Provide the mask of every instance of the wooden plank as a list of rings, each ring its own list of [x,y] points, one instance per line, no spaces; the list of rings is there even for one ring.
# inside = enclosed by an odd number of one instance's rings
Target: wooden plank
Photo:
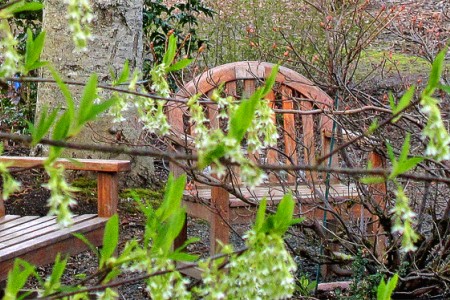
[[[2,196],[2,192],[0,189],[0,218],[4,217],[5,215],[5,210],[4,201]]]
[[[76,159],[71,160],[67,159],[58,159],[56,164],[64,166],[65,169],[72,170],[98,171],[109,172],[117,172],[128,171],[131,169],[131,165],[129,161],[121,160],[112,160],[90,159]],[[11,164],[10,167],[25,168],[29,168],[40,167],[44,162],[48,158],[42,157],[28,157],[0,156],[0,162],[8,163]]]
[[[218,116],[218,105],[215,103],[210,103],[206,105],[207,107],[207,115],[211,129],[219,129],[220,126]],[[213,91],[210,91],[208,94],[208,98],[210,98],[212,95]]]
[[[229,193],[221,187],[213,187],[211,190],[211,206],[215,211],[211,217],[210,226],[210,253],[212,254],[216,253],[220,250],[218,240],[225,244],[229,242],[230,229],[227,223],[229,220]]]
[[[36,249],[52,245],[67,238],[71,237],[74,232],[83,233],[93,231],[104,226],[108,219],[104,218],[95,217],[90,219],[84,219],[83,221],[73,225],[72,227],[49,232],[43,234],[35,235],[33,238],[24,240],[19,240],[5,248],[1,244],[2,249],[0,251],[0,262],[14,257],[18,257],[25,253],[29,252]]]
[[[183,201],[183,205],[186,209],[186,213],[191,216],[197,218],[198,218],[211,222],[213,212],[211,207],[209,201],[205,202],[206,203],[194,201]],[[209,196],[211,195],[210,193]]]
[[[278,152],[275,150],[270,148],[267,150],[266,157],[267,163],[275,165],[280,163],[278,156]],[[269,102],[269,106],[273,109],[275,109],[276,105],[275,100],[276,102],[276,97],[275,93],[272,89],[266,96],[266,98]],[[277,182],[279,181],[276,175],[272,172],[270,172],[269,177],[269,182]],[[277,126],[277,122],[276,115],[274,112],[271,117],[272,122]]]
[[[97,175],[98,202],[98,213],[99,217],[109,217],[117,213],[118,197],[118,173],[98,172]]]
[[[304,163],[307,165],[315,165],[315,148],[316,150],[315,144],[314,133],[315,133],[313,115],[302,115],[303,134],[304,158]],[[317,172],[306,172],[306,179],[310,181],[317,181]],[[313,106],[311,102],[303,101],[300,106],[301,110],[311,110]]]
[[[180,271],[183,274],[199,280],[203,279],[202,278],[202,270],[198,267],[192,267],[190,268],[184,269]],[[191,264],[190,263],[184,262],[177,262],[176,264],[177,268],[182,268],[187,266]]]
[[[8,240],[0,243],[0,256],[3,256],[4,252],[12,246],[18,244],[30,241],[31,244],[33,240],[38,237],[47,235],[50,233],[56,233],[59,231],[63,232],[68,229],[61,229],[60,225],[55,222],[53,225],[44,227],[32,232],[26,234],[22,234],[18,232],[11,234]],[[75,216],[73,219],[74,225],[70,227],[70,229],[74,228],[78,223],[87,222],[85,221],[97,218],[96,215],[90,214],[88,215]]]
[[[296,164],[298,163],[296,147],[296,141],[295,118],[295,114],[283,114],[283,124],[284,140],[286,160],[286,165]],[[282,95],[282,108],[288,110],[294,109],[293,93],[292,89],[284,85],[283,85],[281,89]],[[287,177],[287,182],[291,183],[296,181],[296,177],[289,173]]]
[[[169,124],[171,124],[171,132],[170,137],[173,142],[171,142],[172,151],[177,151],[179,147],[176,144],[184,145],[185,143],[189,142],[186,138],[186,133],[184,123],[184,115],[185,107],[177,104],[176,106],[167,109],[167,116]],[[169,163],[169,170],[173,173],[175,177],[177,177],[183,174],[183,169],[174,163]]]
[[[2,217],[0,217],[0,225],[15,219],[20,218],[20,216],[16,215],[6,215]]]
[[[238,98],[237,91],[237,82],[235,81],[230,81],[232,82],[227,82],[225,85],[225,93],[227,96],[231,96],[235,98]],[[230,180],[234,181],[235,184],[241,184],[240,171],[240,167],[238,166],[231,166],[230,168],[231,172],[230,176]]]
[[[243,99],[247,99],[248,98],[255,92],[256,88],[256,78],[254,79],[247,79],[243,81],[243,96],[242,94]],[[249,159],[255,163],[259,163],[259,159],[260,157],[259,153],[253,152],[255,153],[248,153]]]
[[[24,217],[18,218],[10,221],[3,224],[0,224],[0,237],[10,233],[13,232],[17,231],[24,228],[24,226],[30,226],[27,224],[34,220],[39,219],[39,216],[26,216]]]
[[[237,98],[238,97],[237,92],[237,86],[236,81],[230,81],[232,82],[227,82],[225,85],[225,93],[227,96],[231,96],[235,98]]]
[[[368,228],[368,233],[374,236],[372,240],[375,246],[375,253],[376,257],[382,261],[386,259],[385,256],[386,248],[387,244],[386,235],[377,215],[372,215],[373,219]],[[386,204],[387,188],[386,183],[379,183],[375,184],[369,185],[369,194],[371,194],[375,203],[373,203],[376,209],[381,209],[383,212],[386,208]],[[386,164],[385,159],[379,154],[373,151],[369,155],[368,160],[371,164],[373,168],[385,168]]]
[[[89,249],[82,241],[72,235],[66,236],[66,238],[49,245],[31,247],[22,251],[20,257],[25,260],[35,265],[43,265],[54,262],[57,253],[63,253],[69,255],[73,255]],[[104,232],[103,227],[84,233],[84,235],[94,246],[99,246],[102,244],[103,232]],[[0,257],[0,282],[6,279],[8,271],[12,268],[14,261],[17,256],[13,256],[8,259],[2,260]]]
[[[23,235],[51,225],[55,224],[55,217],[51,217],[47,216],[45,217],[38,217],[35,219],[31,221],[24,224],[3,230],[0,227],[0,242],[3,242],[7,240],[12,238],[14,233],[19,232],[19,234]]]
[[[314,200],[317,198],[314,191],[307,185],[295,185],[291,186],[285,186],[284,188],[281,186],[260,186],[250,191],[244,188],[241,188],[241,192],[244,197],[248,199],[259,200],[264,197],[268,197],[268,199],[280,199],[289,191],[291,191],[295,197],[303,201]],[[348,186],[341,184],[335,184],[330,187],[330,197],[340,199],[348,198],[350,199],[359,197],[356,187],[354,184]],[[205,189],[198,189],[197,191],[199,199],[211,199],[212,189],[203,188]],[[229,199],[230,203],[241,203],[244,205],[248,205],[238,199],[233,195],[229,195]],[[325,194],[326,186],[322,184],[315,186],[316,190]]]

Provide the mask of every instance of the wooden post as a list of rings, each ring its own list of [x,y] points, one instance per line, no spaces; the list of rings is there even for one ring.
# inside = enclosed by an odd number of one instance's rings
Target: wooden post
[[[220,187],[213,187],[211,191],[211,203],[212,209],[216,210],[215,214],[212,215],[210,222],[210,253],[213,254],[217,253],[219,249],[219,245],[217,241],[221,241],[223,243],[229,243],[230,229],[228,224],[230,223],[229,205],[229,193],[224,189]]]
[[[0,217],[6,216],[5,215],[5,208],[3,198],[1,194],[2,192],[0,189]]]
[[[373,216],[373,220],[369,224],[368,228],[368,232],[374,236],[373,240],[377,258],[383,260],[383,253],[385,253],[386,245],[386,236],[384,235],[383,228],[380,223],[378,216]],[[386,207],[385,197],[387,193],[386,183],[379,183],[377,184],[373,184],[369,186],[369,193],[372,194],[375,203],[374,204],[379,206],[383,211]],[[385,161],[383,157],[379,154],[374,151],[369,154],[368,161],[372,163],[373,168],[380,168],[385,166]]]
[[[116,213],[117,213],[118,197],[118,174],[109,172],[98,172],[98,186],[97,184],[98,192],[98,213],[99,217],[109,217]]]

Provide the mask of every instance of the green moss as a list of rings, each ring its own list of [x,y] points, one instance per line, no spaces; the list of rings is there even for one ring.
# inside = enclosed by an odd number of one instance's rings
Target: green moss
[[[74,179],[71,183],[71,185],[79,190],[76,193],[76,198],[79,199],[83,199],[86,201],[97,201],[97,183],[96,179],[94,179],[86,177],[79,177],[75,179]]]
[[[89,178],[85,177],[78,177],[72,181],[72,186],[76,187],[80,189],[89,189],[96,190],[97,186],[97,181],[94,179]]]
[[[425,59],[417,56],[400,53],[391,53],[387,51],[369,50],[362,52],[360,64],[360,68],[367,68],[367,64],[379,64],[385,59],[385,63],[384,67],[386,71],[391,72],[399,72],[407,74],[422,75],[426,75],[429,73],[425,72],[431,68],[431,64]]]
[[[163,199],[164,195],[164,190],[156,190],[141,188],[128,188],[120,192],[119,196],[123,199],[132,199],[144,201],[148,202],[153,208],[157,208],[161,203]],[[136,206],[134,201],[130,201],[126,208],[126,209],[130,211],[132,210],[136,210]]]

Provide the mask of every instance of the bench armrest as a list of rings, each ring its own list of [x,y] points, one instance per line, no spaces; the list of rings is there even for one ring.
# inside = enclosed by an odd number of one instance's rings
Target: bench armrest
[[[98,171],[105,172],[116,172],[129,171],[131,168],[130,162],[125,160],[113,160],[91,159],[66,159],[62,158],[55,161],[59,165],[63,165],[65,169],[70,170]],[[4,156],[0,156],[0,162],[9,163],[10,167],[17,168],[34,168],[41,167],[47,158],[45,157],[26,157]]]
[[[56,163],[63,166],[68,170],[72,170],[93,171],[97,173],[98,205],[98,215],[101,217],[109,217],[117,212],[118,198],[118,172],[128,171],[132,168],[130,162],[125,160],[112,160],[90,159],[78,159],[74,160],[64,159],[58,159]],[[12,157],[0,156],[0,162],[8,163],[10,168],[37,168],[41,167],[47,158],[39,157]],[[0,217],[5,214],[4,210],[3,201],[0,194]]]

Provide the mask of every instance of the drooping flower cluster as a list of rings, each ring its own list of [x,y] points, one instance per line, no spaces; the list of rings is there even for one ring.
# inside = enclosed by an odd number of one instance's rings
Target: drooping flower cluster
[[[183,277],[179,271],[175,271],[175,265],[173,261],[166,259],[153,259],[153,266],[149,274],[158,272],[159,271],[171,271],[163,275],[155,276],[150,277],[147,281],[147,289],[152,299],[191,299],[191,295],[187,289],[188,279]]]
[[[260,101],[258,107],[256,111],[256,116],[253,120],[251,126],[248,131],[248,138],[247,143],[249,152],[254,152],[259,153],[265,147],[272,146],[276,145],[277,140],[279,136],[276,127],[272,118],[274,113],[266,101]]]
[[[445,126],[442,119],[439,107],[439,100],[433,97],[428,96],[424,95],[421,100],[421,111],[428,116],[427,124],[423,130],[421,135],[425,138],[428,138],[428,143],[426,151],[426,155],[432,157],[438,161],[450,159],[450,135]]]
[[[67,9],[67,13],[68,25],[69,29],[72,33],[72,37],[77,50],[86,51],[87,49],[87,42],[91,37],[91,33],[89,25],[94,18],[89,0],[65,0],[65,2],[68,6]]]
[[[126,120],[123,114],[133,106],[135,107],[140,120],[143,124],[143,128],[152,133],[160,135],[164,135],[168,133],[170,126],[167,121],[167,117],[164,111],[164,107],[167,101],[163,100],[155,100],[151,98],[129,94],[122,96],[117,93],[114,94],[117,99],[116,104],[111,108],[110,112],[114,117],[114,122],[121,122]],[[169,93],[169,88],[165,79],[156,79],[156,76],[165,76],[165,73],[157,72],[152,76],[154,82],[166,82],[159,84],[153,84],[152,89],[153,87],[160,97],[161,96],[168,97]],[[137,91],[137,87],[138,73],[135,73],[128,86],[129,91]],[[146,91],[143,87],[139,92],[146,93]]]
[[[295,281],[293,275],[296,269],[296,265],[290,254],[286,251],[282,237],[278,234],[273,234],[257,233],[254,231],[249,231],[246,237],[247,239],[246,243],[248,250],[239,255],[231,255],[229,261],[226,265],[227,271],[219,270],[219,266],[224,262],[219,260],[215,262],[207,261],[201,265],[204,286],[197,290],[202,299],[282,299],[289,298],[294,291]],[[230,246],[225,246],[224,251],[226,253],[232,250]]]
[[[195,140],[195,147],[200,158],[204,157],[212,149],[223,147],[223,157],[231,162],[239,165],[241,169],[240,173],[242,181],[251,186],[256,186],[264,181],[265,175],[260,169],[256,167],[255,163],[248,159],[248,156],[261,151],[264,147],[273,146],[276,142],[278,136],[276,126],[272,120],[273,111],[269,106],[268,101],[263,99],[258,102],[254,118],[251,125],[247,131],[247,145],[246,149],[241,146],[241,142],[237,140],[232,136],[226,134],[222,128],[213,128],[207,126],[209,121],[206,117],[206,113],[199,101],[199,96],[197,95],[190,98],[187,104],[189,108],[190,117],[190,121],[193,127],[193,132]],[[217,103],[218,115],[219,120],[223,120],[227,121],[226,130],[230,130],[230,117],[237,109],[239,105],[232,97],[221,97],[219,92],[215,91],[210,99]],[[224,176],[225,168],[219,159],[213,159],[214,165],[214,172],[220,176]]]
[[[59,165],[49,164],[45,164],[45,169],[49,177],[49,182],[43,186],[47,188],[51,191],[51,196],[48,201],[49,211],[49,215],[56,215],[58,223],[59,224],[64,227],[70,226],[73,222],[73,215],[70,209],[70,207],[76,204],[76,202],[73,198],[72,193],[78,190],[65,181],[64,170],[63,166]]]
[[[391,213],[393,213],[393,217],[394,225],[391,232],[396,232],[402,235],[402,251],[407,252],[417,250],[414,244],[418,239],[419,237],[413,228],[415,221],[414,219],[416,215],[412,210],[409,204],[409,199],[405,194],[403,189],[399,184],[395,193],[396,197],[396,201],[395,206],[391,209]]]
[[[0,69],[0,77],[13,77],[16,73],[21,71],[21,61],[22,57],[18,53],[15,48],[18,42],[17,41],[12,34],[7,20],[0,20],[0,55],[2,62]]]
[[[11,194],[19,190],[20,186],[21,186],[20,182],[16,181],[11,175],[8,170],[8,166],[4,163],[0,163],[0,172],[2,179],[3,184],[2,189],[2,199],[7,200]]]

